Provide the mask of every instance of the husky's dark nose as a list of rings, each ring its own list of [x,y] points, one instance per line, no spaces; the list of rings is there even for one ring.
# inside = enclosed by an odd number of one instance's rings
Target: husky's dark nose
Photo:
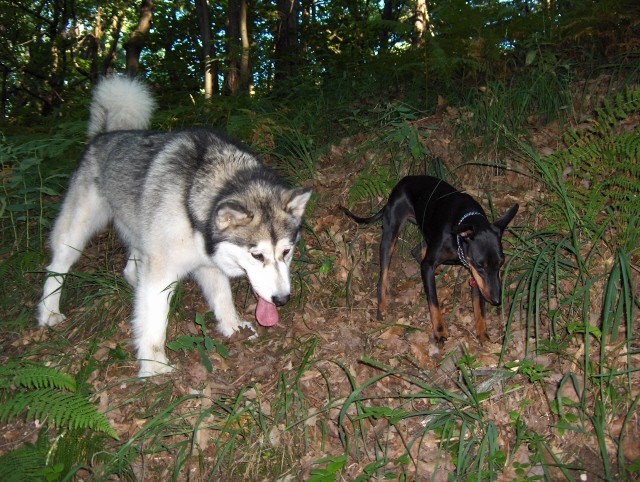
[[[282,306],[286,304],[289,300],[290,299],[290,295],[278,296],[274,295],[273,297],[272,295],[272,301],[275,306]]]

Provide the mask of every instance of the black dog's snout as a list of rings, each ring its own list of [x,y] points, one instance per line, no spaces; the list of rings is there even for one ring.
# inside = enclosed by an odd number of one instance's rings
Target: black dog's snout
[[[500,306],[502,301],[502,292],[501,283],[499,274],[494,282],[494,285],[491,291],[491,296],[488,301],[494,306]]]
[[[290,295],[278,296],[274,295],[273,297],[272,295],[272,301],[275,306],[282,306],[286,304],[289,300],[290,299]]]
[[[497,306],[501,305],[501,289],[499,285],[489,289],[489,292],[483,292],[482,294],[486,301],[492,305]]]

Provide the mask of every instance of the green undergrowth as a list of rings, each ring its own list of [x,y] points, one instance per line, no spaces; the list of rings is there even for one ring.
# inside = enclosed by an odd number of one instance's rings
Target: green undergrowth
[[[638,256],[640,197],[640,130],[637,125],[631,130],[623,129],[621,125],[630,115],[640,115],[640,93],[636,90],[627,90],[605,104],[586,127],[568,132],[565,137],[566,147],[543,158],[523,143],[519,168],[545,187],[545,196],[536,206],[531,216],[548,220],[541,229],[524,229],[518,232],[517,247],[507,269],[516,276],[518,287],[514,294],[512,318],[519,314],[530,324],[531,335],[537,335],[542,315],[551,321],[549,333],[552,339],[558,339],[567,329],[593,334],[591,327],[598,329],[598,339],[602,334],[615,342],[620,334],[630,342],[637,299],[633,284],[633,258]],[[603,299],[593,300],[591,292],[594,285],[605,286]],[[596,324],[589,316],[595,311],[598,315]]]
[[[501,82],[489,82],[480,89],[470,92],[468,101],[461,110],[460,118],[455,121],[454,125],[456,136],[460,141],[463,158],[475,160],[486,153],[501,159],[507,156],[513,140],[512,136],[528,137],[529,129],[555,121],[566,123],[573,114],[573,106],[570,91],[571,69],[568,64],[551,53],[545,53],[542,46],[533,45],[526,60],[527,68],[521,74],[513,77],[509,83]]]
[[[386,197],[397,182],[404,176],[411,174],[428,174],[443,178],[451,176],[442,160],[431,154],[428,145],[431,134],[431,127],[420,122],[422,113],[403,103],[398,102],[381,105],[373,111],[376,115],[374,120],[358,119],[358,112],[354,112],[353,119],[361,124],[363,129],[374,133],[371,139],[363,143],[352,156],[364,156],[367,160],[357,177],[353,181],[349,189],[348,202],[349,206],[359,201]]]
[[[108,438],[118,439],[117,434],[105,415],[101,413],[89,399],[90,395],[83,380],[74,378],[58,370],[36,363],[11,361],[0,367],[0,422],[9,424],[19,416],[29,421],[39,420],[41,425],[36,443],[26,444],[15,450],[0,456],[0,479],[5,481],[56,480],[73,473],[81,464],[89,464],[95,456],[98,460]]]
[[[591,120],[576,130],[569,130],[564,137],[565,148],[543,157],[525,144],[521,144],[519,169],[545,188],[527,221],[521,223],[513,241],[512,256],[506,267],[505,277],[513,287],[507,327],[524,326],[530,355],[549,354],[563,358],[579,347],[580,355],[572,369],[564,373],[555,399],[550,402],[550,409],[557,419],[558,433],[571,432],[592,437],[592,444],[597,448],[603,477],[606,481],[616,477],[632,479],[637,472],[637,462],[625,460],[622,448],[628,422],[636,411],[639,398],[636,373],[640,368],[633,362],[636,354],[639,302],[637,280],[640,226],[640,129],[636,120],[640,114],[640,92],[636,89],[626,89],[604,103]],[[623,425],[618,434],[612,434],[607,427],[612,419]],[[576,397],[566,397],[567,389],[576,391]],[[533,219],[543,220],[540,226]]]

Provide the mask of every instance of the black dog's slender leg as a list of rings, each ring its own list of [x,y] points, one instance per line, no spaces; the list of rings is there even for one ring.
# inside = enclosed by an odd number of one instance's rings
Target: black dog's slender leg
[[[377,319],[381,321],[383,320],[387,310],[389,289],[389,270],[391,259],[396,247],[398,236],[404,222],[390,221],[385,217],[383,220],[383,232],[380,247],[380,273],[377,290],[378,302]]]
[[[486,332],[485,311],[485,301],[475,281],[471,281],[471,292],[475,323],[476,333],[481,344],[489,340]]]
[[[421,264],[421,273],[425,291],[427,296],[435,340],[441,346],[448,337],[448,330],[443,322],[440,308],[437,296],[435,277],[435,268],[433,264],[430,260],[425,259]]]

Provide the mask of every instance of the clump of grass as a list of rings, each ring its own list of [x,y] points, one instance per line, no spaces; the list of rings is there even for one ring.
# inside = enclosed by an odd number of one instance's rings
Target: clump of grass
[[[526,145],[521,145],[521,169],[545,186],[545,196],[530,217],[547,220],[540,228],[525,228],[517,233],[512,257],[506,268],[506,275],[514,285],[508,328],[517,318],[526,325],[526,333],[536,341],[528,349],[534,353],[548,352],[563,356],[570,343],[578,343],[584,348],[577,371],[566,373],[550,409],[559,417],[558,432],[570,431],[592,437],[600,453],[601,475],[609,480],[615,471],[611,461],[617,461],[616,470],[626,478],[632,473],[622,460],[620,440],[613,443],[606,427],[608,416],[628,420],[629,408],[636,405],[631,375],[637,370],[629,354],[635,352],[632,343],[639,301],[632,259],[638,252],[637,242],[640,183],[637,173],[638,157],[636,149],[627,149],[629,139],[640,135],[638,126],[631,132],[618,128],[620,120],[632,113],[640,112],[640,94],[628,91],[615,99],[616,110],[609,107],[598,111],[596,117],[587,129],[570,133],[567,137],[568,148],[542,158]],[[573,386],[578,401],[563,396],[562,386]],[[623,357],[610,358],[621,349],[627,354]],[[533,222],[522,226],[536,226]]]
[[[476,160],[479,152],[492,154],[497,160],[503,160],[513,146],[513,136],[522,137],[528,135],[527,127],[547,123],[554,120],[564,121],[573,114],[570,90],[571,70],[567,63],[553,54],[542,50],[539,46],[535,46],[527,60],[527,65],[513,77],[510,83],[501,82],[491,82],[470,94],[460,117],[455,124],[455,137],[461,141],[461,150],[464,158]]]
[[[46,237],[51,226],[51,221],[58,208],[58,199],[63,190],[71,167],[65,164],[63,168],[58,160],[73,158],[73,153],[78,150],[84,137],[84,124],[79,122],[65,122],[47,132],[37,136],[26,134],[0,134],[0,177],[1,181],[0,196],[0,276],[3,281],[0,285],[0,311],[13,335],[33,323],[31,307],[39,297],[39,289],[31,274],[40,270],[45,258],[44,249]],[[0,342],[0,351],[5,350],[14,340],[14,336],[4,336]]]
[[[378,117],[376,129],[377,135],[362,147],[368,160],[361,172],[354,180],[349,191],[348,206],[364,199],[374,199],[380,197],[387,197],[393,186],[404,176],[411,174],[427,174],[446,179],[449,174],[442,161],[432,155],[428,148],[429,130],[420,124],[419,112],[402,103],[389,103],[376,109]],[[378,148],[385,145],[384,149]]]

